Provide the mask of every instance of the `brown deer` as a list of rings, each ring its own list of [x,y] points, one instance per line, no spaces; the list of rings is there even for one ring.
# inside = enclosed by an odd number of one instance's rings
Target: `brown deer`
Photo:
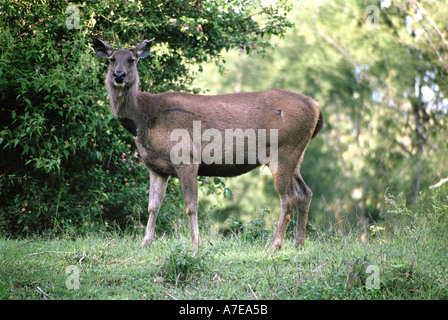
[[[132,134],[141,157],[150,174],[149,201],[149,217],[142,245],[150,245],[154,239],[156,218],[164,196],[169,176],[177,176],[180,183],[187,214],[190,222],[192,245],[197,248],[200,244],[198,221],[198,190],[197,175],[231,177],[246,173],[263,164],[267,165],[272,173],[281,204],[281,213],[271,246],[275,250],[279,250],[293,210],[296,206],[298,213],[295,244],[297,248],[304,244],[306,225],[312,193],[301,177],[300,166],[308,143],[321,130],[323,123],[322,114],[316,102],[309,97],[286,90],[276,90],[218,95],[198,95],[181,92],[167,92],[159,94],[152,94],[140,91],[137,64],[139,60],[148,56],[154,39],[142,43],[131,49],[114,49],[104,41],[94,38],[94,51],[101,57],[109,59],[110,65],[105,81],[110,97],[111,111],[123,126]],[[248,152],[241,155],[233,144],[226,144],[219,148],[207,148],[207,141],[214,137],[213,143],[219,143],[219,134],[226,134],[233,130],[243,134],[244,147]],[[187,133],[187,143],[182,145],[187,147],[188,155],[183,154],[183,159],[188,161],[173,161],[174,149],[179,150],[179,141],[173,138],[173,132]],[[249,157],[249,148],[265,147],[266,156]],[[198,151],[207,149],[212,160],[197,158]],[[250,132],[259,132],[255,140],[250,141]]]

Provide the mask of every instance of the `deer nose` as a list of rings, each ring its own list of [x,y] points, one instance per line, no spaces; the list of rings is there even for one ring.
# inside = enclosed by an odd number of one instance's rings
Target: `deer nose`
[[[114,72],[113,73],[114,79],[117,83],[121,83],[123,82],[126,75],[126,73],[122,71],[116,71]]]

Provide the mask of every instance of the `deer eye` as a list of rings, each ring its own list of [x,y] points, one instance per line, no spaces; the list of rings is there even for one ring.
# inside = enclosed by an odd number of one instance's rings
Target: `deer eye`
[[[128,60],[129,64],[133,64],[136,60],[135,58],[132,58]]]
[[[115,62],[115,58],[109,58],[109,60],[111,63]]]

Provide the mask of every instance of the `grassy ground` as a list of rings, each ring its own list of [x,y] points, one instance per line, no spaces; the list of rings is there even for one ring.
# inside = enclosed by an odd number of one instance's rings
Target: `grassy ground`
[[[435,216],[418,219],[408,219],[406,223],[389,229],[372,228],[363,241],[355,234],[339,236],[332,232],[315,232],[309,234],[305,248],[297,250],[293,246],[293,238],[287,238],[281,252],[273,253],[268,250],[270,232],[267,237],[264,231],[255,234],[249,228],[238,234],[225,235],[211,231],[202,233],[202,247],[196,252],[190,249],[188,233],[175,238],[164,237],[157,239],[150,248],[139,248],[140,238],[117,234],[84,236],[80,237],[66,236],[48,239],[43,238],[18,240],[0,238],[0,299],[7,299],[351,299],[448,299],[448,253],[446,242],[448,233],[446,223],[434,223]]]

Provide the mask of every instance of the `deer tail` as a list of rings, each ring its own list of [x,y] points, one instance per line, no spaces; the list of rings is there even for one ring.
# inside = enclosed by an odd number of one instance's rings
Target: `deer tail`
[[[319,133],[323,126],[324,119],[323,118],[322,112],[323,111],[319,110],[319,117],[314,130],[312,137],[313,138]]]

